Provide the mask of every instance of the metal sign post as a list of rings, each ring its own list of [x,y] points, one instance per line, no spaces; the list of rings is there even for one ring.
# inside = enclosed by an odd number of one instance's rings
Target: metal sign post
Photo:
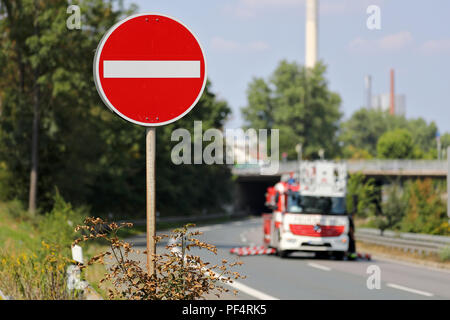
[[[302,144],[297,144],[295,148],[298,156],[298,182],[300,183],[301,168],[302,154]]]
[[[146,198],[147,208],[146,210],[147,218],[147,270],[149,275],[153,275],[155,272],[155,265],[154,254],[156,254],[156,245],[155,241],[156,231],[155,197],[155,161],[156,145],[155,141],[156,135],[156,131],[155,127],[148,127],[146,134],[146,192],[147,194]]]

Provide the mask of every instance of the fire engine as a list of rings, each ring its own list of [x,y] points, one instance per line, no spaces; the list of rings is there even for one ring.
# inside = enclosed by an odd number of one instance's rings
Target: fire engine
[[[263,215],[264,223],[264,241],[268,246],[277,250],[277,254],[283,258],[296,251],[302,251],[315,252],[318,257],[332,256],[341,261],[346,256],[352,256],[355,251],[353,232],[354,227],[351,217],[346,208],[346,192],[347,174],[346,163],[341,163],[322,160],[318,161],[302,161],[296,178],[292,172],[289,177],[282,177],[281,181],[274,186],[267,189],[266,198],[266,206],[274,211],[272,213]]]

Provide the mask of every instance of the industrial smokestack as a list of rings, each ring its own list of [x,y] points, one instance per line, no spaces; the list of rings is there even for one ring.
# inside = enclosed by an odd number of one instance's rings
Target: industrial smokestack
[[[393,115],[395,114],[395,97],[394,78],[394,69],[391,69],[390,72],[390,114]]]
[[[305,57],[305,66],[308,68],[313,68],[317,62],[318,52],[318,9],[319,5],[318,0],[306,0],[306,34]]]
[[[366,108],[370,109],[372,105],[372,82],[370,74],[365,77],[365,90],[366,104]]]

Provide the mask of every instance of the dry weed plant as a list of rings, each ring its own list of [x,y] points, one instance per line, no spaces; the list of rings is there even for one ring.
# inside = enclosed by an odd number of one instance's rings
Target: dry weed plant
[[[82,292],[77,290],[69,291],[67,287],[66,269],[73,261],[67,258],[60,247],[56,245],[51,245],[43,241],[41,243],[42,247],[35,252],[23,252],[15,255],[14,250],[0,250],[0,287],[4,290],[7,295],[16,300],[69,300],[82,298]]]
[[[97,263],[105,265],[107,272],[100,281],[100,285],[107,281],[113,284],[114,288],[108,290],[109,299],[156,300],[178,300],[185,299],[189,300],[202,299],[207,294],[211,293],[219,297],[223,293],[231,291],[222,284],[232,283],[233,279],[246,278],[237,272],[232,272],[230,269],[238,265],[243,265],[241,261],[230,263],[223,258],[221,265],[211,265],[207,262],[203,262],[200,257],[187,253],[195,248],[206,250],[217,255],[217,248],[194,237],[203,234],[199,231],[188,232],[189,228],[196,225],[190,224],[172,231],[170,235],[155,236],[155,241],[159,242],[163,239],[174,239],[165,246],[166,250],[163,254],[153,254],[155,265],[155,275],[150,275],[141,267],[141,263],[136,259],[132,259],[131,255],[140,254],[140,250],[134,250],[131,244],[119,239],[117,234],[120,229],[127,227],[132,227],[132,223],[124,223],[118,224],[114,222],[109,223],[99,218],[86,218],[83,225],[76,227],[75,232],[81,231],[82,235],[79,239],[75,240],[73,244],[77,244],[81,242],[101,239],[107,242],[110,250],[99,254],[91,258],[88,262],[87,266]],[[104,262],[109,258],[111,262]],[[233,294],[237,294],[236,289]]]

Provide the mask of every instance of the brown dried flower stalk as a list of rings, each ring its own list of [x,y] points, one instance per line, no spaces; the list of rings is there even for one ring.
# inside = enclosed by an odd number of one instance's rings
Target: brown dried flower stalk
[[[196,225],[190,224],[172,231],[170,235],[155,236],[155,241],[159,242],[164,238],[173,240],[167,245],[164,253],[152,255],[156,265],[155,275],[150,275],[141,267],[141,263],[131,257],[141,253],[137,250],[132,249],[132,245],[118,238],[117,233],[123,227],[132,227],[132,223],[108,223],[100,218],[86,218],[83,226],[77,226],[75,231],[81,231],[82,235],[79,239],[75,240],[73,244],[96,239],[102,239],[109,244],[110,250],[96,255],[89,260],[88,265],[98,263],[106,265],[108,271],[100,282],[110,281],[114,285],[114,289],[109,289],[109,298],[114,299],[133,299],[140,300],[144,299],[157,300],[202,299],[207,293],[212,293],[219,297],[222,293],[230,291],[222,285],[231,282],[235,279],[244,278],[237,272],[228,270],[243,262],[228,263],[224,258],[221,265],[211,265],[207,262],[203,262],[199,257],[188,253],[192,248],[203,249],[217,255],[217,247],[194,238],[202,233],[198,231],[194,232],[188,232],[189,228]],[[111,263],[105,263],[105,258],[109,259]]]

